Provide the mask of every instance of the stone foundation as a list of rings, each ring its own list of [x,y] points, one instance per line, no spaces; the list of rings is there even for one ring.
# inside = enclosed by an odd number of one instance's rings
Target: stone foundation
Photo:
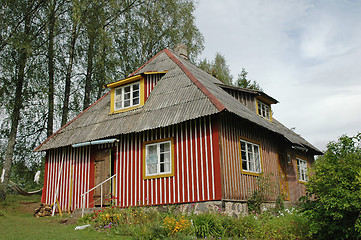
[[[160,212],[170,211],[168,210],[175,211],[179,211],[183,213],[192,213],[197,214],[207,212],[222,212],[232,217],[236,218],[244,216],[248,214],[248,206],[246,201],[228,201],[225,200],[221,201],[215,201],[199,202],[182,204],[157,206],[153,207]],[[268,203],[263,203],[261,208],[263,212],[264,211],[271,209],[275,207],[275,202],[266,202]]]

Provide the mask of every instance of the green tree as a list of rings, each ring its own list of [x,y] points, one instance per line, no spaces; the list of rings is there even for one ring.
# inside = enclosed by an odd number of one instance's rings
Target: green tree
[[[198,67],[215,77],[225,84],[232,85],[232,81],[233,77],[230,73],[230,70],[228,65],[227,65],[225,57],[219,53],[216,53],[214,60],[210,61],[206,59],[201,60],[199,64],[198,63]]]
[[[165,48],[172,48],[178,43],[182,42],[187,45],[190,58],[193,62],[203,48],[203,38],[196,26],[194,14],[195,4],[194,0],[113,0],[105,1],[83,0],[26,0],[22,1],[2,0],[0,4],[0,71],[0,111],[0,169],[6,168],[6,181],[11,177],[17,177],[21,175],[16,172],[9,174],[13,163],[33,169],[31,165],[37,166],[41,159],[41,154],[33,152],[33,149],[56,129],[61,126],[101,96],[107,90],[103,88],[104,83],[124,78],[155,54]],[[3,183],[0,193],[4,192],[7,184]],[[18,166],[14,171],[20,171]]]
[[[5,92],[5,96],[9,103],[5,107],[8,118],[8,129],[6,138],[7,144],[5,152],[5,156],[3,162],[3,168],[5,171],[4,178],[4,182],[0,184],[0,199],[5,200],[7,187],[11,173],[11,168],[15,150],[16,148],[15,144],[17,139],[19,126],[21,126],[22,111],[28,100],[31,94],[27,89],[27,85],[30,81],[26,78],[32,74],[32,68],[27,69],[29,60],[31,58],[37,38],[43,29],[43,26],[37,26],[36,23],[41,22],[39,17],[44,1],[4,1],[1,6],[5,16],[4,21],[8,25],[8,29],[1,28],[1,35],[7,35],[6,41],[2,41],[2,49],[0,59],[4,61],[1,65],[2,73],[1,78],[6,84],[2,85],[2,92]]]
[[[235,86],[243,88],[255,90],[262,91],[261,87],[259,85],[256,81],[249,80],[247,77],[248,73],[245,69],[246,68],[242,68],[242,70],[240,74],[238,76],[237,80],[235,84]]]
[[[361,133],[353,137],[343,136],[339,138],[337,142],[330,142],[324,155],[316,160],[314,169],[309,182],[307,184],[307,196],[303,198],[304,215],[309,218],[311,225],[311,233],[318,239],[361,239],[361,219],[360,215],[361,211]]]

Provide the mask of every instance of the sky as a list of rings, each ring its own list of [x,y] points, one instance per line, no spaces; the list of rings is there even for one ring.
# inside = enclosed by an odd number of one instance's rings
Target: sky
[[[272,106],[273,116],[287,127],[292,128],[309,142],[321,150],[325,150],[328,142],[335,141],[344,134],[352,137],[361,131],[361,0],[238,0],[199,0],[195,13],[197,26],[204,37],[204,44],[205,48],[200,58],[214,59],[217,52],[221,53],[225,58],[235,81],[242,68],[246,69],[249,79],[257,81],[265,93],[277,99],[279,103]]]

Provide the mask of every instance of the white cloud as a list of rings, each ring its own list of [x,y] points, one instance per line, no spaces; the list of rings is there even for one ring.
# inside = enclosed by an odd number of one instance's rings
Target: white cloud
[[[225,56],[234,78],[244,66],[249,73],[249,77],[257,81],[266,92],[280,101],[274,108],[275,116],[288,127],[296,127],[296,131],[319,148],[324,149],[327,142],[334,140],[344,133],[353,135],[360,131],[361,113],[360,109],[361,99],[361,69],[359,65],[361,54],[361,17],[358,10],[361,6],[361,1],[323,0],[319,1],[305,0],[301,1],[283,0],[268,1],[264,0],[245,1],[229,0],[222,1],[214,0],[201,0],[196,14],[197,24],[205,38],[205,50],[202,56],[212,60],[216,52],[220,52]]]

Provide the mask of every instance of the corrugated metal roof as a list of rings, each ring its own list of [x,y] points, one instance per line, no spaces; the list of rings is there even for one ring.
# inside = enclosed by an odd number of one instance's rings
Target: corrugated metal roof
[[[172,125],[200,117],[214,114],[224,111],[228,111],[267,129],[281,135],[291,143],[301,145],[320,153],[320,151],[298,135],[281,124],[277,121],[270,122],[262,118],[239,102],[220,87],[221,82],[217,79],[178,56],[169,50],[163,50],[134,73],[132,74],[140,74],[145,72],[164,71],[168,71],[157,83],[146,102],[142,107],[126,112],[109,115],[110,109],[110,94],[108,94],[85,111],[67,125],[61,129],[37,148],[36,151],[40,151],[69,145],[77,143],[95,140],[133,132],[138,132]]]

